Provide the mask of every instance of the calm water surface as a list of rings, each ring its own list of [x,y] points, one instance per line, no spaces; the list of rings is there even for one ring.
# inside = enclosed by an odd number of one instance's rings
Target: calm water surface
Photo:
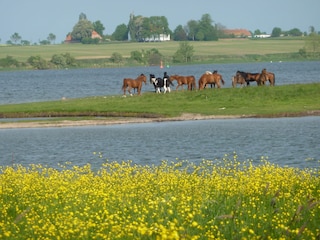
[[[303,117],[299,118],[255,119],[202,120],[196,121],[170,122],[87,127],[23,129],[0,129],[1,142],[0,149],[0,165],[39,163],[53,167],[57,167],[59,163],[70,161],[76,165],[91,163],[94,169],[98,169],[106,159],[112,161],[131,160],[135,163],[145,165],[158,164],[163,160],[173,161],[177,158],[195,162],[199,162],[203,159],[211,160],[222,159],[225,154],[229,154],[231,159],[235,151],[240,161],[250,159],[258,163],[262,156],[267,157],[270,162],[284,166],[304,168],[319,167],[320,133],[320,117]],[[100,158],[92,152],[101,152],[104,157]]]
[[[159,67],[110,68],[94,69],[57,70],[4,72],[0,72],[0,104],[55,100],[59,100],[63,97],[68,98],[73,98],[93,96],[118,95],[122,94],[121,88],[123,78],[129,77],[134,78],[143,73],[149,77],[149,73],[153,73],[157,76],[163,76],[164,71],[167,71],[169,75],[175,74],[186,75],[193,75],[198,79],[207,70],[211,71],[216,70],[223,76],[226,83],[224,87],[231,87],[231,78],[237,70],[252,72],[260,72],[264,68],[276,74],[276,85],[290,84],[295,83],[305,83],[320,82],[320,61],[315,62],[292,62],[254,63],[232,64],[214,64],[183,66],[173,66],[169,68],[160,69]],[[152,84],[143,85],[142,92],[154,90]]]
[[[39,163],[53,167],[57,167],[59,163],[70,161],[79,166],[90,162],[94,168],[99,168],[106,159],[118,161],[125,160],[132,160],[138,164],[158,164],[163,160],[185,159],[196,162],[206,159],[211,160],[223,158],[225,154],[233,155],[235,151],[241,161],[251,159],[258,162],[262,156],[268,157],[269,161],[284,166],[303,167],[319,167],[320,131],[320,117],[303,117],[301,118],[213,120],[136,124],[92,127],[55,128],[35,129],[0,129],[0,165]],[[111,95],[122,95],[121,88],[123,77],[130,77],[134,78],[142,73],[148,75],[152,73],[162,77],[165,70],[169,74],[193,75],[198,79],[203,72],[217,70],[222,74],[226,82],[225,87],[231,87],[231,78],[237,70],[252,72],[259,72],[263,67],[276,74],[276,85],[320,82],[320,62],[274,62],[274,63],[216,64],[184,66],[174,66],[169,68],[149,67],[96,69],[58,70],[34,71],[0,72],[0,104],[55,100],[65,97],[70,98]],[[153,87],[149,84],[143,86],[142,92],[153,91]],[[101,152],[104,157],[100,158],[92,152]]]

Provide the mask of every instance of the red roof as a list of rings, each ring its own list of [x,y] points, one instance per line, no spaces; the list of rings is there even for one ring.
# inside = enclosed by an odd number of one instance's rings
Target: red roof
[[[102,38],[96,31],[92,31],[91,39],[92,37],[92,39],[97,38],[102,39]]]
[[[96,31],[92,31],[91,37],[92,39],[97,38],[102,39],[102,38]],[[71,34],[68,34],[66,37],[65,42],[72,42],[72,38]]]
[[[248,37],[252,35],[251,34],[248,30],[244,29],[226,29],[222,31],[227,35],[232,35],[240,37],[244,37],[244,36]]]

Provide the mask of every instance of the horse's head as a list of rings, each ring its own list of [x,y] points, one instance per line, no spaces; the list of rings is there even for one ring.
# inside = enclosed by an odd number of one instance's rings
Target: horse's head
[[[146,84],[146,81],[147,77],[143,74],[141,74],[140,77],[142,81]]]
[[[154,84],[156,79],[155,75],[154,74],[150,74],[150,80],[149,78],[150,83]]]
[[[205,77],[209,74],[206,73],[202,75],[198,81],[199,90],[203,89],[205,84],[204,81],[205,83]]]

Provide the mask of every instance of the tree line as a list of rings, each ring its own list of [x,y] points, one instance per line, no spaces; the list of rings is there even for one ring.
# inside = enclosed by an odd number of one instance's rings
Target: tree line
[[[49,69],[60,69],[81,67],[82,60],[77,60],[68,53],[63,54],[54,54],[49,61],[45,59],[38,55],[29,57],[26,62],[20,62],[11,56],[7,56],[4,58],[0,58],[0,68],[31,68],[40,70]],[[161,61],[165,60],[165,58],[157,48],[153,48],[149,50],[132,51],[129,58],[125,59],[120,53],[114,52],[109,59],[101,60],[105,63],[103,64],[108,63],[119,66],[128,63],[153,66],[151,65],[159,65]],[[172,61],[178,63],[191,62],[194,52],[193,46],[187,42],[181,42],[176,52],[172,58]]]
[[[73,27],[72,31],[66,34],[71,36],[74,42],[81,42],[85,44],[97,44],[104,41],[136,41],[134,42],[144,41],[151,37],[158,37],[162,34],[171,36],[171,40],[178,41],[216,41],[220,38],[236,37],[231,35],[226,35],[224,31],[226,27],[220,24],[215,24],[210,15],[211,14],[203,14],[200,20],[190,20],[184,25],[178,25],[173,31],[169,28],[168,19],[164,16],[156,16],[146,17],[139,15],[130,14],[130,16],[128,24],[121,24],[117,26],[114,32],[110,35],[104,35],[103,32],[105,29],[104,25],[99,20],[94,22],[89,21],[85,13],[80,13],[78,22]],[[297,27],[287,31],[283,31],[280,27],[274,27],[271,34],[271,37],[289,36],[308,36],[307,32],[301,32]],[[23,40],[19,34],[15,32],[6,43],[13,45],[29,45],[31,44],[28,40]],[[49,33],[47,39],[39,41],[39,44],[43,45],[55,43],[56,37],[54,33]],[[92,31],[96,31],[102,38],[102,40],[91,37]],[[253,37],[255,35],[266,34],[258,29],[251,33]],[[315,30],[313,26],[309,28],[310,33],[320,35]]]

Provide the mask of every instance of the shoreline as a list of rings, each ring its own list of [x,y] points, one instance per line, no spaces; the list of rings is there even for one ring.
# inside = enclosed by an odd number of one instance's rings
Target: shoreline
[[[145,123],[161,122],[180,121],[210,120],[219,119],[230,119],[253,118],[269,118],[292,117],[316,116],[320,116],[320,109],[315,111],[309,111],[302,113],[294,114],[286,113],[269,116],[245,115],[206,115],[185,113],[180,116],[176,117],[161,117],[157,118],[127,117],[121,117],[106,119],[79,120],[66,120],[52,121],[44,120],[25,122],[0,122],[0,129],[9,129],[32,128],[53,128],[70,127],[93,126],[118,125],[122,124]]]
[[[201,120],[214,119],[227,119],[248,118],[254,116],[236,115],[229,116],[227,115],[224,116],[220,115],[214,115],[206,116],[198,114],[183,114],[178,117],[166,117],[168,118],[162,117],[156,118],[122,117],[106,119],[79,120],[67,120],[51,121],[45,120],[41,121],[19,122],[0,122],[0,129],[8,129],[31,128],[44,128],[67,127],[95,126],[114,125],[126,124],[141,123],[164,122],[175,121]]]

